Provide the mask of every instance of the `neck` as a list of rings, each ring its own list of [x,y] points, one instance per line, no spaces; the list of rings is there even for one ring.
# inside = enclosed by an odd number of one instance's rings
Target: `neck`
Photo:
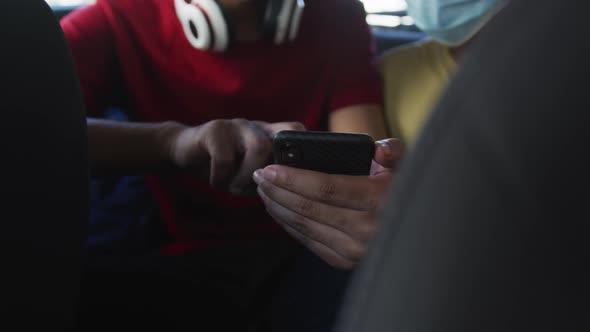
[[[241,42],[247,42],[259,40],[263,38],[263,24],[266,5],[266,1],[254,1],[238,6],[227,8],[228,15],[233,28],[233,30],[236,41]]]

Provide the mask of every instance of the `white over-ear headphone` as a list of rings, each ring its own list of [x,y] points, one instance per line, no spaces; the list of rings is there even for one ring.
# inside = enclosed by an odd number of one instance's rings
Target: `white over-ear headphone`
[[[175,0],[176,13],[181,23],[186,36],[190,44],[197,49],[222,52],[228,49],[231,41],[230,29],[222,9],[215,0]],[[277,46],[286,42],[295,40],[299,31],[302,16],[305,6],[304,0],[268,0],[265,16],[265,33]]]

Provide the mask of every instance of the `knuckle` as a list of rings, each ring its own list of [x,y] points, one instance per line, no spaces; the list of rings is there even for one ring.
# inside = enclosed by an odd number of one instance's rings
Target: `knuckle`
[[[350,220],[351,216],[349,214],[345,214],[339,213],[332,218],[332,222],[335,227],[345,230],[348,229],[351,223]]]
[[[286,189],[293,189],[294,187],[295,181],[295,177],[289,172],[284,172],[287,174],[279,174],[278,179]]]
[[[320,185],[319,189],[320,199],[327,201],[332,199],[336,193],[336,185],[333,183],[329,182],[325,182]]]
[[[301,198],[295,203],[296,211],[313,219],[318,217],[320,212],[319,210],[319,206],[310,200]]]
[[[250,121],[249,121],[245,119],[240,118],[236,119],[232,119],[230,124],[239,130],[252,130],[252,126],[253,127]]]
[[[236,125],[241,126],[249,124],[249,121],[243,118],[235,118],[237,119],[232,119],[231,122]]]
[[[214,120],[208,123],[207,123],[204,129],[206,139],[212,144],[217,145],[219,140],[229,137],[233,136],[233,130],[227,121],[228,120]]]
[[[298,131],[305,130],[305,126],[300,122],[292,122],[290,123],[289,124],[289,128],[292,130],[296,130]]]
[[[207,128],[211,130],[222,129],[228,126],[226,120],[216,119],[218,120],[213,120],[211,121],[206,124]]]

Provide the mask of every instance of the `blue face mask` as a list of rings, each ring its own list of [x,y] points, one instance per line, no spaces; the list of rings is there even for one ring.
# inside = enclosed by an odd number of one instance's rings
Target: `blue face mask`
[[[457,46],[463,44],[475,35],[497,12],[507,0],[407,0],[408,13],[414,20],[417,27],[434,39],[448,46]]]

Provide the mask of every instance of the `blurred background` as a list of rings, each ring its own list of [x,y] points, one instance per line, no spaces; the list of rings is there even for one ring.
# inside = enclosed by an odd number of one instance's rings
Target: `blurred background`
[[[409,17],[405,15],[406,5],[405,0],[359,0],[364,3],[365,8],[368,13],[367,22],[374,27],[380,28],[406,30],[415,30],[413,26],[413,20]],[[92,3],[96,0],[46,0],[49,5],[53,7],[75,7]]]

